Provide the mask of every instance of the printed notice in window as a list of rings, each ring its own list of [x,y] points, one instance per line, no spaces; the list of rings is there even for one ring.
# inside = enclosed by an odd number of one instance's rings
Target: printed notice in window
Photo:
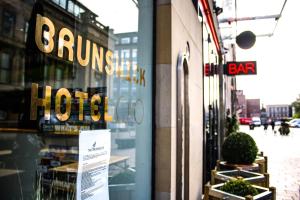
[[[79,135],[79,159],[78,164],[77,187],[77,200],[109,200],[108,183],[108,172],[110,156],[111,139],[110,130],[91,130],[89,131],[81,131]]]

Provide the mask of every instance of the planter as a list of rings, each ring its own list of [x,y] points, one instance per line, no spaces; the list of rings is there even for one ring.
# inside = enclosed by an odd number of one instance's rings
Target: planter
[[[220,171],[212,170],[211,175],[211,183],[212,185],[225,182],[229,180],[242,179],[247,181],[252,184],[258,185],[260,186],[269,187],[269,174],[265,173],[266,174],[262,174],[243,170],[236,170]]]
[[[266,156],[257,156],[254,162],[255,163],[257,163],[258,164],[260,169],[260,173],[267,173],[268,169],[268,157]]]
[[[258,163],[247,164],[249,165],[241,164],[232,164],[228,163],[225,161],[219,161],[218,159],[217,164],[217,169],[218,171],[225,170],[236,170],[236,169],[248,171],[255,172],[260,172],[264,169],[261,169],[262,165],[261,167]]]
[[[259,194],[252,197],[252,196],[243,197],[235,195],[225,192],[219,189],[225,184],[223,183],[215,185],[212,186],[208,185],[205,186],[205,193],[204,200],[219,200],[223,199],[238,200],[276,200],[276,188],[274,187],[266,188],[258,186],[252,186],[254,187],[258,190]]]

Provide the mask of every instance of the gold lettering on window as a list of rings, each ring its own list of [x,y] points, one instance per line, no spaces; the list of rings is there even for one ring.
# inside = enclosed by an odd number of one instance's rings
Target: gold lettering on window
[[[128,61],[126,61],[126,64],[127,74],[125,78],[125,80],[129,81],[130,82],[131,82],[130,71],[130,62]]]
[[[92,59],[92,67],[95,71],[96,67],[96,63],[97,63],[99,72],[103,72],[103,49],[104,48],[100,47],[100,51],[99,51],[97,46],[94,42],[93,44]]]
[[[45,97],[43,98],[38,98],[38,84],[34,83],[32,83],[31,90],[31,107],[30,116],[30,120],[36,120],[37,118],[37,106],[44,107],[44,119],[46,120],[50,120],[50,116],[51,100],[51,88],[50,86],[46,86],[44,89],[44,93],[43,91]]]
[[[69,119],[71,112],[71,95],[69,91],[65,88],[61,88],[57,91],[55,101],[55,110],[57,119],[61,121],[65,121]],[[65,96],[65,105],[66,103],[65,113],[62,113],[61,111],[61,107],[62,97]]]
[[[108,114],[108,97],[105,97],[105,104],[104,109],[105,113],[104,120],[107,122],[112,121],[113,117]]]
[[[139,68],[140,80],[140,85],[143,85],[145,88],[145,70],[141,68]]]
[[[39,50],[45,53],[51,53],[54,47],[54,42],[53,38],[55,34],[55,29],[54,25],[50,19],[46,17],[40,16],[42,15],[37,14],[36,20],[35,39],[36,44]],[[43,26],[45,25],[48,27],[49,31],[43,30]],[[44,44],[46,43],[42,40],[46,40],[48,44]]]
[[[96,94],[92,96],[91,101],[91,116],[92,120],[96,122],[99,121],[101,116],[99,110],[99,106],[94,104],[97,102],[100,104],[101,103],[101,99],[99,95],[97,94]],[[97,112],[97,114],[94,113]]]
[[[112,61],[113,54],[112,51],[108,50],[106,53],[106,59],[107,65],[105,67],[106,73],[109,75],[113,75],[114,71],[114,69]]]
[[[117,56],[115,56],[115,67],[116,73],[118,77],[122,77],[123,75],[123,70],[124,72],[123,65],[123,58],[121,58],[121,63],[119,66],[119,57]]]
[[[88,93],[77,91],[75,93],[75,97],[79,98],[79,119],[81,122],[84,118],[83,112],[84,108],[84,99],[85,101],[88,97]]]
[[[87,66],[89,64],[90,56],[90,41],[88,40],[86,40],[85,57],[85,59],[83,59],[81,53],[82,55],[82,38],[79,34],[78,36],[77,41],[77,59],[80,65],[83,66]]]
[[[64,48],[65,46],[68,50],[68,59],[69,61],[73,61],[74,54],[73,53],[74,38],[73,34],[70,30],[66,28],[62,28],[59,33],[58,51],[58,57],[63,58]],[[65,36],[66,36],[70,39],[66,40],[65,40]]]

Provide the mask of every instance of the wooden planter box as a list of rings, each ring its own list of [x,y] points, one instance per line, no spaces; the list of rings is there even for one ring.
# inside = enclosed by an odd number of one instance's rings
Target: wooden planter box
[[[212,186],[208,185],[205,186],[205,191],[204,200],[219,200],[223,199],[236,200],[276,200],[276,188],[274,187],[266,188],[258,186],[252,186],[255,187],[259,192],[259,194],[252,197],[252,196],[243,197],[234,195],[220,190],[219,188],[225,184],[223,183],[215,185]]]
[[[267,173],[268,169],[268,157],[266,156],[260,155],[262,156],[257,156],[257,157],[254,162],[255,163],[257,163],[259,165],[260,173]]]
[[[218,159],[217,164],[217,169],[218,171],[225,170],[234,170],[236,169],[250,171],[254,172],[258,172],[258,173],[262,171],[262,169],[261,169],[259,164],[255,163],[249,164],[250,165],[238,164],[230,164],[225,161],[219,161]]]
[[[269,187],[269,174],[266,173],[264,174],[257,173],[249,171],[241,170],[234,170],[220,171],[212,170],[211,175],[211,183],[212,185],[225,182],[229,180],[242,179],[247,181],[253,184],[265,187]]]

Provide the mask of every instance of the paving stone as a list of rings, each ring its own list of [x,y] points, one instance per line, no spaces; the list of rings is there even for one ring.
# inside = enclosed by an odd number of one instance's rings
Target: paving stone
[[[240,128],[242,132],[245,132],[252,136],[256,142],[259,149],[259,151],[263,151],[265,156],[268,156],[268,172],[270,175],[270,185],[276,187],[277,200],[299,200],[300,182],[300,129],[292,128],[289,136],[281,136],[278,134],[274,135],[270,129],[265,133],[262,126],[253,130],[249,130],[249,126],[241,126]]]

